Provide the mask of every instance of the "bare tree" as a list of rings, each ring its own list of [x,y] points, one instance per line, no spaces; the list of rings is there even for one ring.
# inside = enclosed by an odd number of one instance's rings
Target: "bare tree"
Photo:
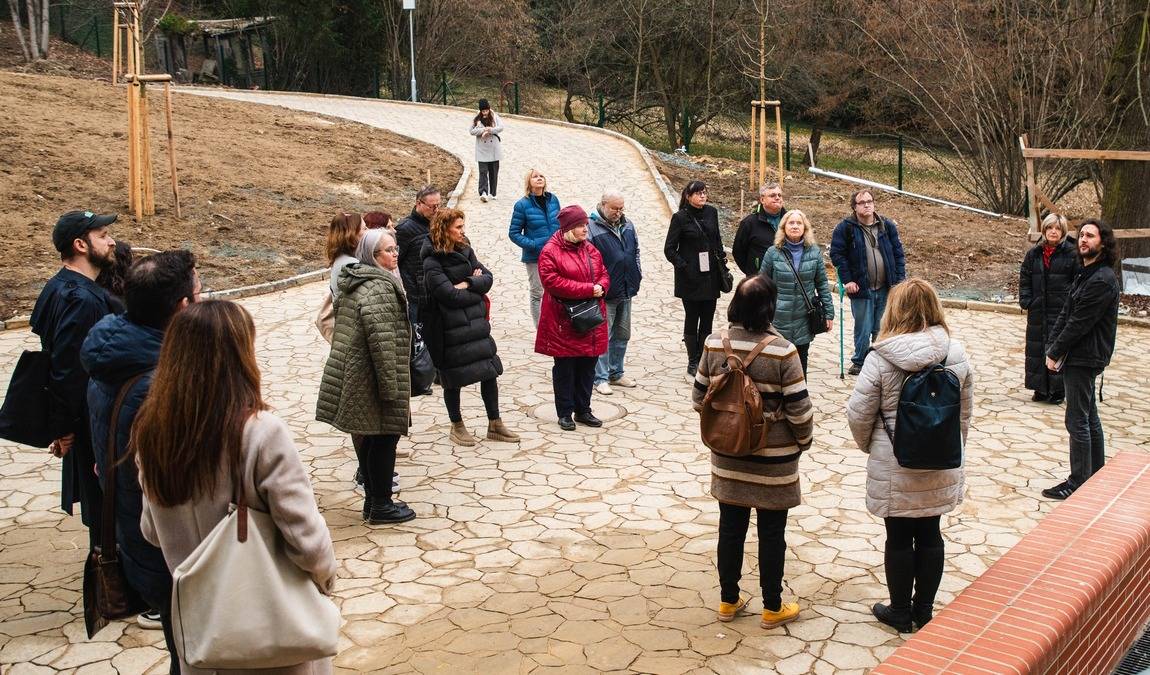
[[[29,62],[48,58],[50,49],[49,34],[49,0],[25,0],[25,12],[27,19],[26,31],[22,28],[20,20],[19,0],[8,0],[13,25],[25,60]]]

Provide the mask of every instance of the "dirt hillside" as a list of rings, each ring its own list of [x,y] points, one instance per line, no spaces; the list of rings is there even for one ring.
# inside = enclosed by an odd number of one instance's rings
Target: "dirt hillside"
[[[174,96],[174,121],[183,219],[176,219],[169,183],[160,90],[150,95],[156,215],[136,224],[127,212],[126,96],[124,90],[91,78],[93,73],[58,64],[45,66],[49,72],[66,72],[70,77],[0,71],[0,225],[8,244],[0,250],[0,319],[27,314],[40,288],[60,265],[50,241],[50,230],[59,214],[75,208],[123,214],[112,228],[113,237],[151,248],[187,247],[197,253],[206,287],[220,289],[286,277],[323,266],[322,240],[328,222],[337,211],[383,210],[402,217],[410,210],[415,191],[431,176],[436,185],[453,188],[463,169],[453,156],[437,148],[364,125],[268,107],[178,95]]]

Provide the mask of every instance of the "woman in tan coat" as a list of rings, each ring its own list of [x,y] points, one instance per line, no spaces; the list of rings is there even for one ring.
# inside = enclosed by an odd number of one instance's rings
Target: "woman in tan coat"
[[[884,558],[890,605],[876,604],[872,609],[877,619],[901,632],[911,632],[913,624],[921,627],[931,620],[934,599],[942,577],[945,547],[940,531],[940,517],[961,504],[964,478],[963,468],[932,470],[903,468],[895,458],[892,440],[903,383],[907,376],[940,362],[957,377],[960,384],[962,442],[966,441],[973,400],[973,374],[962,343],[950,335],[940,301],[931,284],[915,277],[895,286],[890,293],[879,335],[865,361],[847,406],[848,423],[857,445],[868,454],[866,508],[884,521],[887,537]]]
[[[246,310],[228,301],[214,300],[190,305],[175,316],[167,332],[149,394],[137,416],[131,442],[136,450],[144,496],[141,527],[144,538],[161,549],[169,569],[174,571],[228,514],[234,493],[234,471],[239,467],[249,508],[269,513],[282,535],[287,556],[310,576],[322,593],[330,593],[335,577],[336,565],[330,533],[318,508],[309,478],[285,422],[268,412],[260,394],[260,375],[254,352],[255,326]],[[274,670],[278,673],[331,673],[330,658]],[[202,672],[187,665],[181,653],[181,670],[184,674]]]

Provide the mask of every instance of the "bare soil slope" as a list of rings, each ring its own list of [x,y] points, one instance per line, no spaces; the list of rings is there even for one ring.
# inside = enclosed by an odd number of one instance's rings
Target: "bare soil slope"
[[[277,279],[322,267],[325,226],[337,211],[384,210],[399,218],[406,214],[430,170],[432,182],[449,190],[463,172],[458,160],[445,151],[401,136],[355,123],[275,108],[176,94],[174,100],[176,144],[183,219],[175,219],[169,178],[160,89],[150,94],[156,215],[136,224],[127,212],[126,91],[91,78],[93,73],[59,65],[71,78],[0,71],[0,226],[7,244],[0,249],[0,319],[28,313],[40,288],[60,264],[50,240],[51,228],[59,214],[75,208],[122,214],[112,236],[152,248],[188,247],[197,254],[206,286],[219,289]]]

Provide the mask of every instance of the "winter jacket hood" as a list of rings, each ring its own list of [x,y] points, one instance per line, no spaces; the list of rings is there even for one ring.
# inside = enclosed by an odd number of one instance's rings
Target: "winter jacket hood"
[[[952,342],[944,329],[938,325],[921,332],[898,335],[873,343],[872,349],[893,365],[905,371],[916,372],[941,361],[949,355]],[[953,340],[953,346],[957,348],[955,355],[962,363],[966,363],[966,355],[961,343]],[[954,365],[949,358],[947,364]]]
[[[134,323],[122,315],[107,315],[93,326],[82,346],[80,355],[81,363],[91,378],[117,387],[131,378],[156,366],[164,335],[163,331]]]

